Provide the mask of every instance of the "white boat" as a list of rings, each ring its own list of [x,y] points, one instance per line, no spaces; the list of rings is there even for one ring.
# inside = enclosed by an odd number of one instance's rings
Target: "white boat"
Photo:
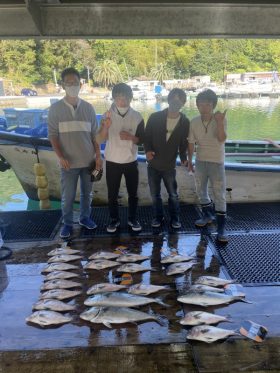
[[[225,165],[227,181],[227,202],[235,202],[280,201],[280,153],[272,153],[273,149],[263,142],[249,142],[241,141],[239,142],[228,142],[227,147],[232,152],[227,157],[227,161]],[[50,200],[61,200],[60,185],[60,171],[57,159],[48,139],[37,138],[21,134],[0,131],[0,170],[11,166],[28,197],[32,199],[38,199],[33,168],[33,164],[39,161],[45,165],[49,186]],[[195,189],[194,176],[188,174],[186,167],[180,166],[178,161],[177,173],[180,201],[188,203],[197,203]],[[139,182],[139,202],[142,206],[151,203],[147,177],[147,166],[144,154],[138,155],[140,177]],[[102,180],[93,184],[95,204],[107,204],[107,195],[106,178],[104,174]],[[127,193],[123,180],[120,190],[120,204],[127,205]],[[163,198],[167,201],[167,196],[163,187]],[[259,149],[266,153],[261,154],[256,153]],[[75,200],[79,201],[79,189]]]

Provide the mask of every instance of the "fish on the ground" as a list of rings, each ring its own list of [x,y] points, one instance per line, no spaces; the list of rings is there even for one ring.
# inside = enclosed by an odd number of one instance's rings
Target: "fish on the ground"
[[[130,253],[119,256],[116,260],[119,262],[126,263],[130,263],[139,261],[143,261],[151,258],[149,257],[151,256],[146,256],[138,254],[137,254]]]
[[[234,283],[237,281],[235,280],[228,280],[217,277],[211,276],[200,276],[195,282],[195,284],[207,285],[215,287],[223,287],[228,284]]]
[[[211,292],[207,291],[205,292],[191,291],[179,296],[177,299],[180,302],[187,304],[191,304],[198,305],[206,307],[209,306],[213,306],[223,304],[229,304],[230,302],[237,301],[241,301],[246,303],[250,303],[252,302],[246,301],[243,297],[235,296],[231,296],[223,293]]]
[[[133,285],[128,288],[127,292],[131,294],[142,295],[149,295],[156,292],[169,289],[170,288],[166,286],[152,285],[151,284],[147,285],[140,283]]]
[[[188,261],[190,261],[196,259],[194,256],[182,255],[176,254],[178,255],[169,255],[162,258],[161,261],[162,264],[177,263]]]
[[[53,271],[55,272],[51,272],[46,275],[44,280],[47,281],[58,279],[68,279],[76,277],[79,277],[79,275],[75,273],[71,272],[63,271]]]
[[[43,273],[48,272],[61,271],[76,270],[80,268],[76,265],[74,265],[67,263],[52,263],[43,268],[41,272]]]
[[[111,283],[101,283],[91,286],[87,291],[87,295],[91,295],[96,294],[107,292],[113,292],[125,289],[128,286],[124,285],[120,285]]]
[[[133,322],[133,323],[141,321],[153,321],[160,322],[156,317],[144,312],[137,310],[125,307],[103,307],[101,308],[97,307],[93,307],[88,310],[82,313],[80,316],[81,319],[89,321],[93,323],[101,323],[110,328],[112,328],[111,324],[119,324]]]
[[[166,273],[169,277],[169,275],[181,274],[189,270],[194,266],[192,265],[198,264],[195,262],[180,262],[178,263],[174,263],[169,265],[166,271]]]
[[[39,310],[41,311],[36,311],[26,318],[26,322],[34,323],[39,325],[42,326],[57,325],[67,323],[71,321],[72,319],[71,317],[62,315],[61,313],[55,311],[45,310]]]
[[[188,312],[180,321],[181,326],[182,325],[187,325],[191,326],[205,324],[209,325],[214,324],[216,324],[220,322],[232,322],[227,317],[221,316],[214,314],[206,312],[200,311],[191,311],[193,312]]]
[[[41,294],[40,299],[50,299],[54,298],[60,300],[73,298],[74,297],[81,294],[83,292],[79,290],[55,289],[51,289],[53,290],[49,290]]]
[[[207,343],[211,343],[216,341],[220,339],[224,339],[230,336],[237,336],[241,335],[233,330],[229,330],[207,325],[198,325],[200,326],[195,326],[191,328],[189,332],[188,331],[187,339],[197,340],[202,341]]]
[[[107,293],[98,294],[87,298],[84,303],[85,305],[90,306],[98,306],[102,307],[102,306],[125,307],[136,307],[148,304],[155,303],[165,306],[168,306],[159,299],[155,298],[150,298],[142,296],[129,294],[122,292],[109,292]]]
[[[75,255],[59,254],[58,255],[52,256],[48,261],[48,263],[63,262],[67,262],[79,260],[83,258],[83,257],[79,255]]]
[[[111,260],[109,259],[114,259],[118,258],[121,254],[110,252],[103,251],[99,251],[99,252],[93,254],[88,258],[89,260],[106,259]]]
[[[73,281],[62,279],[53,279],[55,280],[50,280],[46,282],[41,286],[40,290],[42,291],[54,289],[68,289],[78,287],[82,287],[81,283],[80,283]]]
[[[154,269],[150,267],[147,267],[143,265],[134,263],[127,263],[117,268],[117,272],[125,272],[132,273],[148,271],[153,271]]]
[[[211,286],[206,285],[194,284],[195,285],[191,285],[188,289],[188,291],[210,291],[215,292],[224,293],[224,288],[219,288]]]
[[[36,310],[50,310],[60,312],[66,312],[71,311],[75,309],[75,306],[56,299],[42,299],[33,305],[33,309]]]
[[[79,254],[80,252],[80,250],[72,250],[74,249],[59,247],[61,248],[58,248],[54,249],[47,254],[49,256],[62,255],[66,255]]]
[[[83,269],[93,269],[98,270],[110,268],[114,267],[119,265],[119,263],[115,261],[104,259],[101,259],[97,260],[91,261],[84,265]]]

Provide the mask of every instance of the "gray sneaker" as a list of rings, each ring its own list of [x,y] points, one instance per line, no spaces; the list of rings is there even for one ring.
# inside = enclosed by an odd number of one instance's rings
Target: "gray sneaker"
[[[138,221],[134,219],[130,220],[128,220],[128,225],[131,227],[132,231],[137,232],[141,231],[142,230],[142,226],[140,225],[139,221]]]
[[[161,218],[153,218],[152,223],[151,221],[151,226],[154,228],[159,228],[162,224],[164,219],[163,217]]]
[[[179,220],[177,218],[175,221],[175,219],[171,221],[171,227],[174,229],[179,229],[181,228],[181,224]]]
[[[120,225],[120,221],[117,219],[112,219],[107,227],[107,232],[110,233],[114,233],[118,230],[117,229]]]

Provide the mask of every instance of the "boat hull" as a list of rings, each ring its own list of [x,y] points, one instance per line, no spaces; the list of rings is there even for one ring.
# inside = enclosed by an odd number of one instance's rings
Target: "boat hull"
[[[37,139],[22,135],[15,138],[11,135],[5,135],[0,133],[0,154],[10,165],[16,175],[28,197],[32,199],[38,199],[33,166],[38,160],[46,166],[46,172],[49,184],[50,199],[55,200],[61,200],[60,183],[60,170],[57,158],[47,139]],[[228,202],[280,201],[280,165],[261,165],[233,163],[226,163],[227,197]],[[180,201],[188,203],[198,203],[195,188],[194,176],[187,173],[187,169],[179,164],[176,168]],[[138,155],[139,179],[139,187],[138,191],[139,199],[139,204],[144,205],[151,204],[149,189],[147,178],[147,164],[143,155]],[[107,205],[107,200],[106,173],[100,181],[93,183],[94,200],[95,204],[102,205]],[[124,180],[122,180],[119,196],[119,203],[122,205],[127,205],[127,194]],[[162,189],[163,200],[167,202],[167,196],[164,186]],[[79,201],[80,190],[78,185],[77,191],[76,200]],[[210,186],[210,196],[212,193]]]

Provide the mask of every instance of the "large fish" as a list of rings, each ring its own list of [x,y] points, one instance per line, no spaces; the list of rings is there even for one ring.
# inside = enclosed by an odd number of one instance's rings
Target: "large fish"
[[[61,254],[57,254],[59,255],[52,256],[48,261],[48,263],[63,262],[67,262],[79,260],[83,258],[82,256],[78,255],[73,255]]]
[[[73,281],[61,279],[56,279],[45,282],[40,289],[41,291],[55,289],[68,289],[78,287],[82,287],[81,283],[80,283]]]
[[[50,310],[60,312],[67,312],[75,309],[75,306],[69,304],[56,299],[42,299],[33,305],[33,309],[36,310]]]
[[[78,266],[67,263],[52,263],[42,269],[42,273],[49,272],[60,271],[62,271],[75,270],[80,268]]]
[[[62,315],[58,312],[47,310],[42,310],[40,311],[36,311],[26,318],[26,322],[29,322],[37,324],[41,326],[56,325],[67,323],[71,321],[72,319],[71,317]]]
[[[178,263],[174,263],[168,266],[167,271],[166,269],[166,274],[169,275],[181,274],[191,269],[196,263],[197,262],[180,262]]]
[[[52,289],[41,294],[40,299],[50,299],[54,298],[60,300],[72,298],[82,293],[83,292],[79,290],[73,291],[75,290],[59,289]]]
[[[217,277],[211,276],[200,276],[195,282],[195,284],[207,285],[215,287],[223,287],[228,284],[234,283],[237,281],[235,280],[228,280]]]
[[[227,295],[223,293],[211,292],[200,292],[196,291],[194,292],[190,291],[183,295],[181,295],[176,299],[180,302],[187,304],[191,304],[203,306],[205,307],[223,304],[229,304],[230,302],[237,301],[241,301],[247,303],[252,303],[248,301],[247,301],[242,297],[237,296],[233,296]]]
[[[139,261],[143,261],[151,258],[149,257],[151,256],[145,256],[137,254],[129,253],[131,254],[127,254],[119,256],[117,259],[118,262],[126,263],[130,263]]]
[[[79,277],[79,275],[75,273],[71,272],[63,271],[56,271],[52,272],[48,273],[49,274],[45,276],[45,281],[48,281],[58,279],[67,279],[77,277]]]
[[[206,325],[202,325],[198,326],[195,326],[191,328],[187,336],[187,339],[197,340],[202,341],[207,343],[211,343],[216,341],[220,339],[224,339],[230,336],[239,336],[240,334],[232,330],[229,330]]]
[[[169,255],[162,258],[161,261],[162,264],[177,263],[181,262],[190,261],[196,258],[194,256],[182,255],[176,254],[178,255]]]
[[[188,291],[210,291],[215,292],[224,293],[224,289],[206,285],[194,284],[196,285],[191,285],[188,289]]]
[[[207,325],[216,324],[220,322],[232,322],[227,317],[221,316],[206,312],[200,311],[191,311],[193,312],[188,312],[180,321],[181,326],[182,325],[188,325],[192,326],[196,325],[207,324]]]
[[[107,293],[98,294],[90,297],[85,300],[84,304],[88,306],[97,306],[104,307],[102,306],[125,307],[136,307],[144,305],[153,303],[157,303],[164,306],[169,306],[165,304],[159,299],[155,298],[151,298],[120,292],[109,292]]]
[[[128,290],[127,290],[129,294],[144,295],[149,295],[153,293],[155,293],[162,290],[165,290],[170,289],[166,286],[152,285],[145,285],[141,283],[130,286]]]
[[[129,308],[121,307],[105,307],[101,308],[93,307],[83,313],[79,316],[83,319],[89,321],[93,323],[101,323],[110,328],[112,327],[111,324],[118,324],[141,321],[153,321],[160,322],[155,316],[150,315],[147,313]]]
[[[118,258],[121,254],[109,252],[101,251],[98,252],[93,254],[89,257],[89,260],[106,259],[114,259]]]
[[[63,255],[69,255],[81,253],[80,252],[79,250],[72,250],[74,249],[59,247],[61,248],[58,248],[54,249],[47,254],[48,256]]]
[[[154,270],[153,268],[144,266],[144,265],[133,263],[127,263],[117,268],[117,272],[121,272],[134,273],[139,272],[150,271]]]
[[[100,260],[96,260],[88,262],[84,267],[84,269],[93,269],[98,270],[110,268],[114,267],[119,265],[119,263],[114,261],[103,259],[98,259]]]
[[[87,290],[87,294],[90,295],[102,293],[107,292],[113,292],[121,290],[127,288],[127,286],[125,285],[121,285],[109,283],[100,283],[92,286]]]

